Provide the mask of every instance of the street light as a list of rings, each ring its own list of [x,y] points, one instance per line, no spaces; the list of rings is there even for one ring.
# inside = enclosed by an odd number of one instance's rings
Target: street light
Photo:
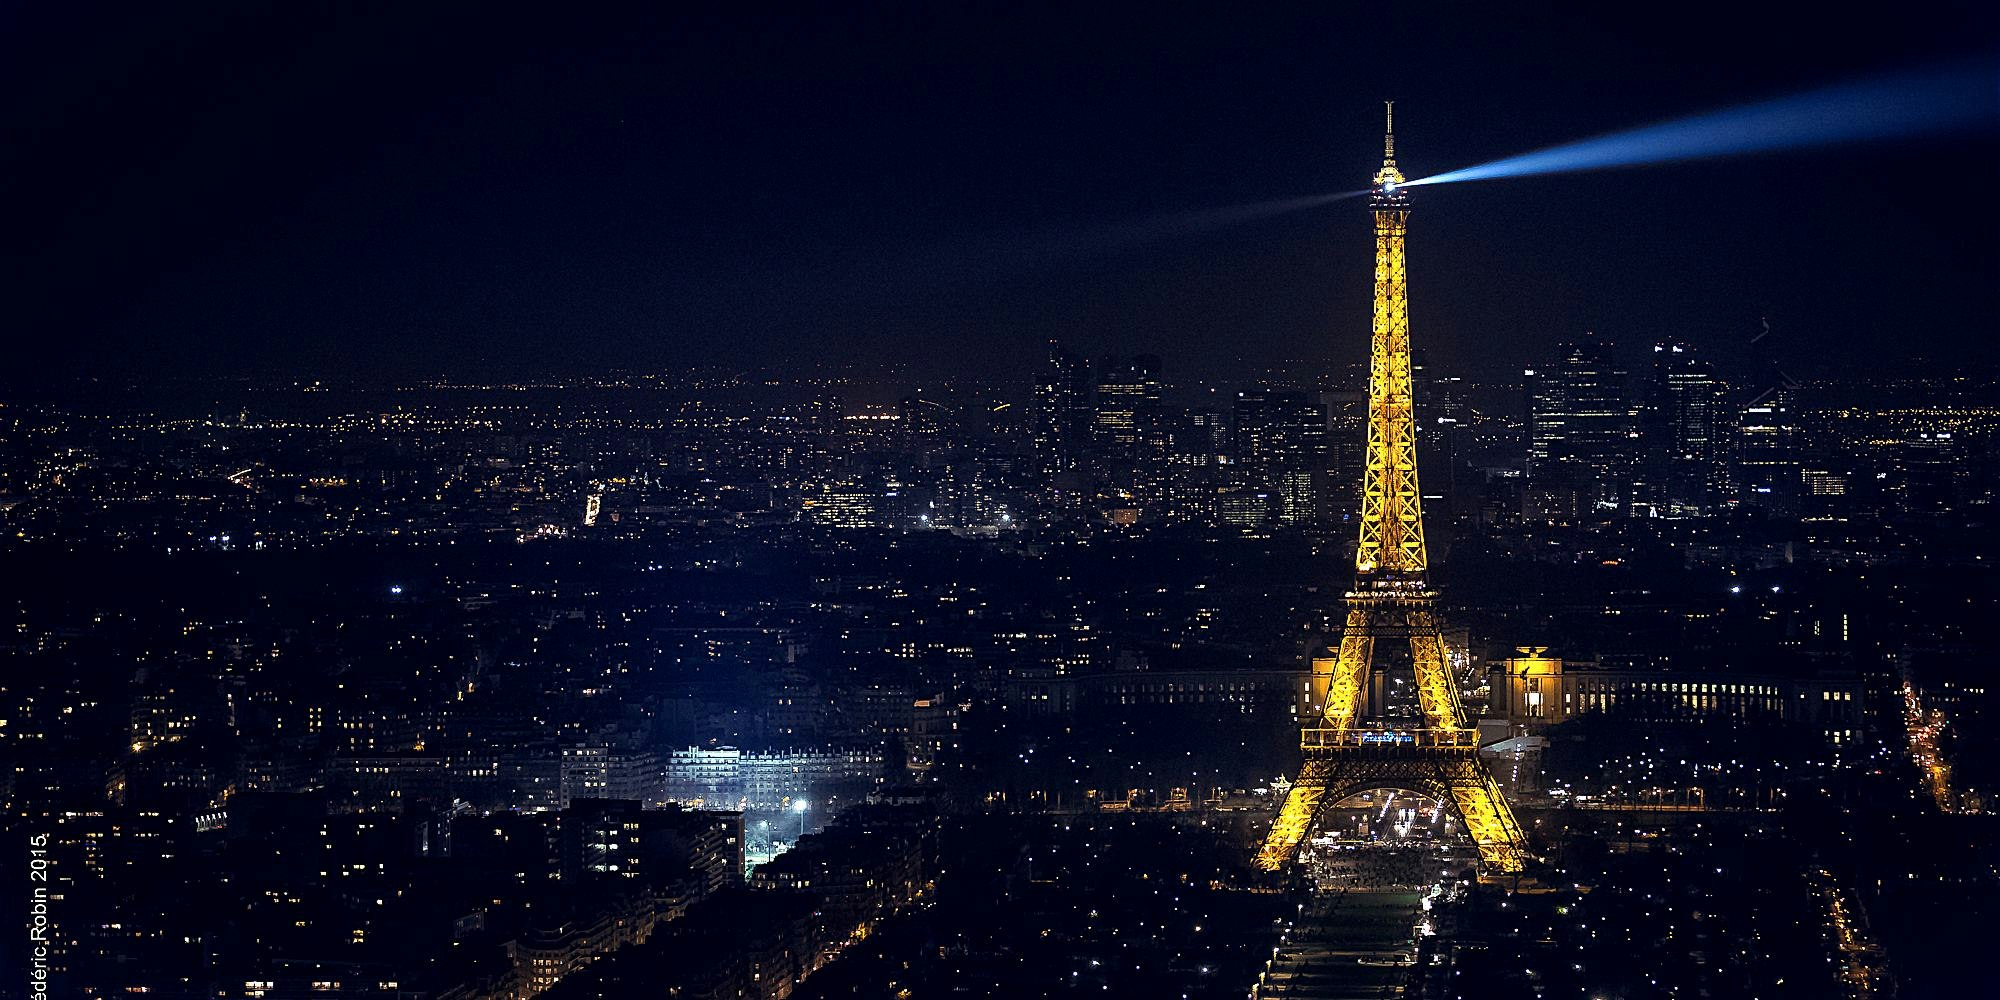
[[[800,815],[800,830],[799,835],[801,839],[804,836],[806,831],[806,815],[809,805],[806,799],[802,798],[794,801],[793,810]]]

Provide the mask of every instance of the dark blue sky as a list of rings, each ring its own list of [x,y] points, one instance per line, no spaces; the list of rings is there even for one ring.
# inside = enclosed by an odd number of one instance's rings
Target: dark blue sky
[[[1618,128],[2000,47],[1991,5],[1945,2],[1914,16],[1840,20],[1819,4],[1779,13],[1729,6],[1312,5],[1293,15],[1247,7],[842,5],[738,15],[662,4],[576,15],[565,5],[334,4],[162,5],[149,12],[17,4],[4,12],[4,171],[20,258],[9,270],[14,375],[179,372],[385,376],[555,373],[702,363],[908,362],[920,373],[1026,371],[1052,336],[1094,352],[1151,350],[1184,370],[1248,358],[1357,357],[1367,327],[1367,216],[1352,202],[1233,228],[1107,249],[1105,223],[1361,186],[1379,156],[1379,99],[1396,97],[1404,169],[1422,175]],[[1767,313],[1798,354],[1822,363],[1865,358],[1874,349],[1993,354],[2000,270],[2000,147],[1991,136],[1420,190],[1411,251],[1416,335],[1439,362],[1473,373],[1510,370],[1587,327],[1629,344],[1672,335],[1717,348],[1746,336]]]

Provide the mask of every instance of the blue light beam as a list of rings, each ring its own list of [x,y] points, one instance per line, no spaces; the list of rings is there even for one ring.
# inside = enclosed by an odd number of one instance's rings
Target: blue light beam
[[[1988,131],[2000,128],[2000,66],[1982,61],[1835,86],[1801,94],[1609,134],[1405,182],[1407,187],[1656,164],[1931,135]]]
[[[1328,194],[1322,194],[1184,211],[1115,223],[1107,223],[1038,234],[1015,244],[1020,249],[1033,252],[1056,250],[1072,253],[1117,251],[1161,240],[1209,232],[1330,204],[1367,195],[1368,191],[1364,189]]]

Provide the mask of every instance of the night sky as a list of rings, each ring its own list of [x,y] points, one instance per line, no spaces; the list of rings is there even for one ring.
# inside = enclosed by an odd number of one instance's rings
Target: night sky
[[[780,15],[774,6],[656,4],[580,16],[572,5],[322,4],[12,4],[0,15],[4,182],[11,202],[6,379],[171,374],[473,378],[667,367],[902,363],[919,376],[1028,372],[1052,336],[1092,353],[1154,351],[1185,373],[1361,356],[1371,251],[1365,208],[1352,201],[1222,230],[1119,242],[1117,224],[1203,208],[1361,187],[1379,159],[1380,99],[1397,99],[1400,162],[1415,177],[1586,136],[1892,70],[2000,51],[1993,4],[1944,2],[1850,18],[1834,5],[1600,5],[1530,13],[1518,5],[1385,4],[1282,14],[1256,5],[827,6]],[[2000,140],[1987,135],[1417,190],[1411,254],[1414,333],[1436,361],[1474,376],[1510,372],[1585,328],[1631,345],[1673,335],[1722,352],[1770,316],[1799,366],[1827,368],[1885,351],[1991,356],[2000,316]]]

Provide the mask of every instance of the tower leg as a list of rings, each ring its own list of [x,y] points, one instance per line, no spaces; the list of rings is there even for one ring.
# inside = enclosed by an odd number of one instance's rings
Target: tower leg
[[[1445,645],[1434,618],[1428,611],[1414,611],[1409,617],[1411,655],[1421,709],[1430,728],[1441,730],[1462,729],[1455,683],[1445,657]]]
[[[1326,788],[1323,777],[1316,775],[1309,763],[1302,771],[1298,783],[1293,785],[1270,829],[1256,860],[1257,866],[1267,871],[1278,871],[1292,858],[1299,845],[1308,834],[1317,818]]]
[[[1458,813],[1480,852],[1482,863],[1490,870],[1505,873],[1516,873],[1523,870],[1525,854],[1524,838],[1508,804],[1493,778],[1475,758],[1467,765],[1455,769],[1450,786],[1450,792]]]
[[[1368,632],[1368,612],[1359,608],[1350,608],[1326,698],[1324,715],[1326,726],[1339,729],[1349,728],[1358,714],[1365,676],[1372,657],[1374,638]]]

